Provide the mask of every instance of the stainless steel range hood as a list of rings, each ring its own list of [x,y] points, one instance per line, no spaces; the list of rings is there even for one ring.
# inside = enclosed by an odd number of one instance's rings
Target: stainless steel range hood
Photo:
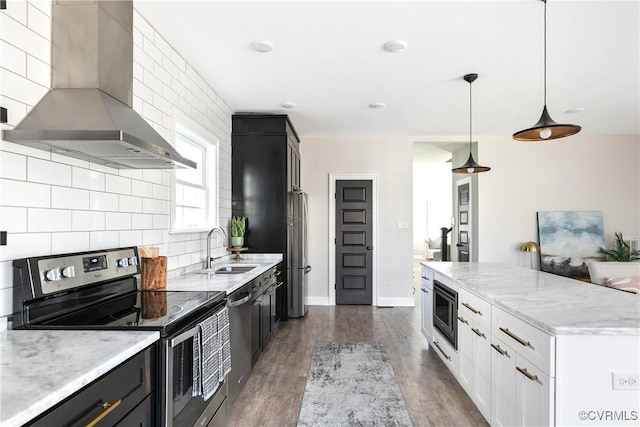
[[[133,169],[156,169],[195,168],[197,163],[183,157],[131,107],[133,75],[133,1],[93,1],[57,0],[53,2],[52,55],[52,89],[13,130],[3,130],[2,135],[5,140],[116,168]]]

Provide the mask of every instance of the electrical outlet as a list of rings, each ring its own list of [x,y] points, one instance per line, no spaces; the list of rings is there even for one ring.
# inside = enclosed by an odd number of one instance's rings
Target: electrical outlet
[[[386,285],[390,286],[391,284],[392,286],[392,279],[389,277],[387,277],[386,280]]]
[[[640,390],[640,374],[618,373],[612,373],[613,385],[613,390]]]

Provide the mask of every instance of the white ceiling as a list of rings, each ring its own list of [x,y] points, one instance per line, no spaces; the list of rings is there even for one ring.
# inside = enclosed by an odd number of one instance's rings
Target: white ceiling
[[[415,1],[411,2],[345,1],[318,2],[304,1],[172,1],[136,0],[135,8],[166,38],[236,112],[273,112],[289,114],[300,136],[411,136],[429,141],[456,135],[460,139],[469,134],[469,86],[461,76],[474,72],[480,76],[473,86],[473,135],[507,135],[535,124],[543,107],[543,2],[536,0],[481,1]],[[640,135],[640,1],[588,1],[548,0],[548,80],[547,103],[551,116],[558,122],[581,124],[584,134]],[[409,47],[402,53],[387,53],[381,46],[392,38],[405,40]],[[249,44],[258,38],[272,41],[275,50],[267,54],[254,51]],[[298,104],[294,110],[284,110],[279,104],[290,101]],[[385,109],[368,109],[371,102],[386,102]],[[581,114],[566,114],[571,108],[585,108]]]

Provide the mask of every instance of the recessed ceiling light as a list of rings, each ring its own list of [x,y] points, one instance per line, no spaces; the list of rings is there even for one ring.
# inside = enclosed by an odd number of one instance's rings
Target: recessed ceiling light
[[[584,111],[584,108],[582,107],[575,107],[577,108],[572,108],[565,111],[565,113],[569,114],[573,114],[580,113]]]
[[[391,40],[387,42],[383,45],[384,49],[389,52],[397,53],[401,52],[405,50],[407,46],[407,42],[403,40]]]
[[[386,104],[383,102],[374,102],[369,104],[369,108],[376,109],[380,109],[386,107]]]
[[[252,41],[251,45],[253,49],[259,52],[266,53],[270,52],[274,49],[273,43],[267,40],[256,40]]]
[[[282,107],[288,109],[292,109],[296,107],[298,105],[294,102],[284,102],[280,104]]]

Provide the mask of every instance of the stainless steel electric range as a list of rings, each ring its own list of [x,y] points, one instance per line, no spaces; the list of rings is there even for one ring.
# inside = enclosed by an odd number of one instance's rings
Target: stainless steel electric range
[[[193,341],[199,330],[199,324],[224,308],[226,304],[225,292],[208,292],[146,291],[138,289],[139,267],[137,247],[114,249],[26,258],[13,261],[14,273],[14,312],[12,329],[65,329],[152,330],[160,332],[161,339],[156,373],[157,397],[156,425],[171,426],[224,425],[226,414],[226,381],[208,402],[200,396],[192,396],[193,372]]]

